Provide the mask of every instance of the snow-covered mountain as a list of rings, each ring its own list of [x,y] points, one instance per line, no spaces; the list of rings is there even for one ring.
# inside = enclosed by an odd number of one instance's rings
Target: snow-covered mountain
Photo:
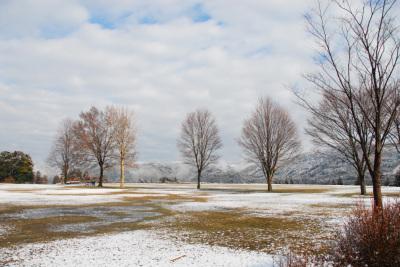
[[[328,154],[317,151],[302,154],[297,158],[277,172],[274,182],[283,183],[290,182],[297,183],[320,184],[327,184],[336,183],[339,178],[346,184],[354,184],[356,179],[356,173],[349,164],[333,154]],[[139,163],[137,168],[128,170],[126,174],[126,182],[159,182],[163,180],[182,182],[192,182],[196,181],[196,174],[195,170],[180,162],[171,162],[167,163],[153,162],[148,163]],[[221,161],[217,164],[204,171],[202,178],[202,182],[219,183],[262,183],[266,181],[260,174],[256,172],[255,167],[245,162],[231,163]],[[383,164],[384,181],[393,181],[395,173],[400,166],[400,155],[394,150],[385,153]],[[118,169],[112,169],[107,172],[108,180],[113,181],[118,180]],[[367,184],[371,180],[367,177]]]

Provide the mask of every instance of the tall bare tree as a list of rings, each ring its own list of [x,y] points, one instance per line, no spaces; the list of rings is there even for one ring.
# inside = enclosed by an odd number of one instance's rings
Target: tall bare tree
[[[125,167],[133,167],[135,163],[137,153],[136,148],[136,127],[134,121],[134,113],[125,108],[110,107],[110,111],[112,119],[112,124],[114,128],[114,136],[116,145],[116,149],[117,157],[119,162],[120,170],[120,187],[123,188],[125,181]]]
[[[272,182],[274,175],[279,167],[291,160],[298,153],[300,146],[296,127],[286,110],[285,110],[271,100],[269,97],[259,99],[256,109],[248,119],[244,123],[242,130],[242,134],[239,140],[239,144],[243,149],[246,157],[249,162],[255,164],[263,174],[267,181],[268,185],[268,191],[272,192]]]
[[[222,146],[222,144],[214,117],[212,115],[208,110],[200,110],[200,109],[188,114],[182,124],[180,138],[177,143],[179,149],[184,159],[185,163],[195,167],[197,170],[197,188],[200,189],[201,175],[204,170],[219,159],[219,157],[216,153]]]
[[[91,107],[89,111],[81,112],[79,120],[74,125],[74,133],[76,138],[77,146],[79,148],[80,156],[80,160],[88,164],[97,164],[100,170],[99,181],[99,187],[103,186],[104,169],[112,166],[113,162],[113,157],[116,148],[115,141],[115,129],[113,126],[112,114],[109,107],[104,111],[100,110],[95,107]]]
[[[75,145],[76,143],[74,139],[75,138],[73,130],[73,121],[70,119],[65,119],[61,124],[59,128],[55,138],[47,161],[50,166],[58,168],[60,170],[62,178],[61,180],[64,184],[67,182],[70,172],[77,164],[77,151]]]
[[[373,184],[374,203],[376,207],[382,207],[381,180],[382,173],[381,168],[383,150],[393,126],[400,103],[398,87],[399,78],[397,73],[400,56],[400,40],[398,36],[398,26],[395,19],[395,10],[396,0],[361,0],[357,1],[343,0],[334,0],[325,5],[318,0],[317,8],[306,17],[309,23],[310,31],[313,35],[319,47],[318,63],[320,67],[320,71],[307,77],[317,89],[327,95],[340,96],[337,100],[346,99],[343,103],[349,110],[354,121],[356,131],[359,136],[365,135],[362,125],[367,123],[372,140],[373,149],[368,157],[369,143],[360,137],[359,143]]]
[[[367,153],[369,158],[372,147],[372,141],[366,121],[361,125],[363,136],[359,136],[356,130],[356,126],[350,111],[347,105],[342,104],[346,102],[345,98],[338,101],[340,97],[332,94],[324,94],[320,103],[314,106],[310,105],[302,97],[298,95],[302,105],[308,109],[313,116],[308,121],[309,126],[305,132],[310,135],[316,145],[324,146],[338,153],[340,157],[349,163],[355,170],[357,174],[357,180],[360,185],[361,196],[366,194],[365,174],[367,167],[366,162],[359,144],[362,137],[368,145]]]

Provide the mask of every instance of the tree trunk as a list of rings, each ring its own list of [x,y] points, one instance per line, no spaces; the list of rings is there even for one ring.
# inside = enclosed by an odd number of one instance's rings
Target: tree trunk
[[[104,173],[103,165],[100,165],[100,170],[99,185],[97,186],[102,187],[103,185],[103,171]]]
[[[69,166],[66,164],[65,163],[63,170],[64,171],[63,176],[64,176],[62,180],[61,181],[62,184],[66,184],[68,177]]]
[[[360,183],[360,187],[361,195],[366,195],[366,187],[364,174],[359,174],[359,177],[358,178]]]
[[[125,175],[124,170],[124,159],[121,159],[120,162],[120,188],[123,188],[124,186]]]
[[[356,169],[357,169],[357,173],[358,175],[357,179],[358,183],[360,186],[360,194],[362,195],[366,195],[366,191],[365,176],[365,168],[364,170],[363,166],[358,165]]]
[[[268,188],[268,192],[272,192],[272,176],[268,176],[267,178]]]
[[[382,203],[381,182],[381,171],[382,155],[380,151],[381,151],[381,144],[382,143],[378,142],[376,144],[375,153],[374,166],[372,178],[373,187],[374,203],[376,208],[380,208],[382,207]]]
[[[200,189],[200,182],[201,174],[201,170],[198,170],[197,181],[197,189]]]

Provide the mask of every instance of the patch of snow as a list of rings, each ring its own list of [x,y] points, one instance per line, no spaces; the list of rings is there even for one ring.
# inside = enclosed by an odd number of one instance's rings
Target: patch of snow
[[[187,244],[183,242],[174,240],[160,238],[156,233],[142,230],[120,233],[118,234],[61,240],[44,243],[29,244],[12,248],[6,248],[0,249],[3,262],[11,261],[4,266],[233,266],[247,266],[251,267],[266,266],[264,267],[273,266],[273,257],[269,254],[230,249],[222,247],[202,245]]]
[[[4,236],[8,234],[9,232],[10,231],[15,228],[13,227],[12,226],[1,223],[0,224],[0,241],[3,235]]]

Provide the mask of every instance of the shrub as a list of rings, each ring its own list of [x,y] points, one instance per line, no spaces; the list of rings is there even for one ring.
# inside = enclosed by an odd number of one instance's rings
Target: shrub
[[[342,230],[336,234],[334,245],[332,249],[332,260],[336,266],[346,266],[350,265],[356,267],[367,266],[371,267],[400,266],[400,201],[385,204],[381,209],[368,208],[360,204],[353,210],[347,219]]]

